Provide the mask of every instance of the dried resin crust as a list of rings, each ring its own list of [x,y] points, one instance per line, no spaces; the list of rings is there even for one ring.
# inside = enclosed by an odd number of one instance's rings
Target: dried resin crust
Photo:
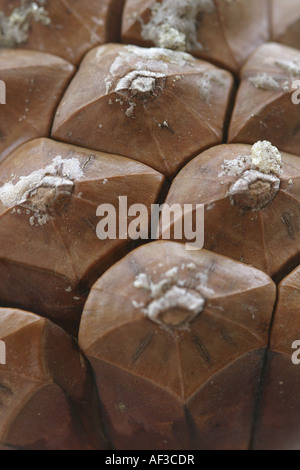
[[[168,176],[172,176],[189,160],[200,151],[208,147],[222,142],[233,86],[233,78],[230,73],[194,58],[189,54],[157,48],[146,49],[134,46],[107,45],[95,49],[88,53],[66,92],[56,114],[52,131],[52,138],[84,147],[126,156],[146,164]]]
[[[71,64],[54,55],[28,50],[12,50],[0,49],[0,78],[5,84],[6,104],[0,104],[0,162],[19,146],[26,142],[36,138],[49,136],[55,112],[64,91],[75,70]]]
[[[297,89],[300,78],[300,51],[283,45],[271,43],[259,47],[246,63],[241,72],[241,82],[238,92],[229,128],[228,143],[245,143],[252,144],[259,140],[269,140],[281,150],[300,156],[299,108],[298,101],[299,93]]]
[[[165,47],[174,50],[186,51],[198,57],[215,63],[234,72],[238,72],[244,62],[256,47],[269,40],[269,29],[268,0],[243,0],[235,1],[213,0],[164,0],[160,1],[150,0],[127,0],[124,8],[122,30],[122,42],[146,46]]]
[[[0,448],[11,448],[27,450],[86,450],[107,449],[107,443],[102,429],[99,402],[90,366],[79,349],[77,343],[60,328],[47,320],[25,311],[0,308],[0,339],[6,350],[6,360],[0,364]]]
[[[275,450],[299,450],[300,429],[299,424],[300,416],[299,412],[300,406],[299,392],[300,386],[300,311],[300,268],[299,266],[279,284],[278,301],[273,322],[270,340],[270,347],[263,383],[263,391],[260,403],[257,426],[253,445],[254,449]]]
[[[76,65],[78,64],[86,52],[97,45],[107,42],[119,42],[122,9],[124,0],[37,0],[0,0],[0,47],[33,49],[57,55]]]
[[[94,370],[109,437],[115,449],[246,449],[249,445],[261,371],[276,294],[275,286],[267,275],[258,270],[207,251],[187,252],[182,244],[157,241],[136,249],[105,273],[95,284],[86,303],[80,326],[79,341]]]
[[[1,272],[0,279],[0,297],[2,304],[29,310],[48,317],[76,335],[80,316],[88,290],[100,275],[112,264],[128,251],[130,243],[128,239],[99,239],[97,235],[97,208],[103,203],[115,206],[119,196],[127,196],[128,205],[142,203],[149,209],[159,194],[164,178],[161,174],[144,165],[122,157],[98,153],[45,139],[38,139],[23,146],[10,156],[0,167],[0,236],[1,240],[0,259]]]
[[[300,195],[299,190],[300,162],[299,157],[280,152],[268,141],[261,141],[252,146],[240,144],[222,145],[208,150],[191,161],[179,174],[173,182],[166,200],[167,207],[179,204],[182,210],[185,204],[192,204],[195,212],[196,204],[203,205],[205,209],[204,222],[204,247],[210,250],[254,266],[264,271],[276,280],[282,278],[299,264],[300,220]],[[163,238],[170,227],[165,223],[160,235]],[[176,223],[183,225],[184,221],[182,215]],[[181,241],[188,242],[183,236]],[[175,234],[173,229],[171,233],[173,238]]]

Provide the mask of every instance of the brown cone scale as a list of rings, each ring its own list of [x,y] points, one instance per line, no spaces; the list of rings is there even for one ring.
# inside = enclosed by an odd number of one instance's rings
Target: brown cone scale
[[[260,271],[207,251],[188,252],[181,244],[169,242],[154,242],[136,250],[110,269],[94,286],[85,307],[80,328],[79,343],[93,366],[110,438],[117,449],[212,449],[247,448],[251,437],[252,418],[263,357],[268,340],[268,334],[275,298],[275,288],[270,278]],[[152,293],[138,283],[146,277],[152,289]]]
[[[254,447],[258,449],[266,449],[299,450],[300,427],[299,422],[299,407],[300,367],[299,363],[300,335],[300,323],[299,319],[300,313],[300,268],[298,267],[282,281],[279,287],[278,301],[274,317],[270,341],[270,348],[263,385],[263,389],[254,443]]]
[[[56,114],[52,131],[52,137],[58,140],[93,149],[126,156],[146,164],[168,176],[173,176],[182,165],[203,149],[222,142],[225,121],[230,102],[233,80],[230,74],[184,53],[176,53],[167,50],[138,48],[134,46],[106,45],[89,52],[82,63],[80,68],[67,90]]]
[[[57,55],[77,65],[87,51],[96,45],[111,41],[118,41],[120,36],[120,28],[123,0],[74,0],[38,0],[34,2],[30,0],[0,0],[0,10],[8,18],[17,13],[26,17],[25,24],[29,26],[24,38],[18,34],[12,36],[17,39],[12,41],[11,47],[18,47],[37,50]],[[37,20],[31,15],[26,14],[26,10],[34,4],[39,8],[43,8],[42,21]],[[5,38],[0,37],[0,46],[5,47]]]
[[[300,49],[300,6],[298,0],[287,0],[283,2],[280,0],[271,0],[272,36],[272,40],[296,48]]]
[[[47,320],[25,311],[0,308],[0,337],[6,347],[6,364],[0,364],[0,397],[1,407],[0,442],[3,447],[31,450],[98,450],[108,448],[101,425],[100,409],[89,365],[76,344],[64,331]]]
[[[52,55],[34,51],[24,50],[19,51],[7,49],[0,49],[0,79],[6,84],[6,104],[0,104],[0,162],[10,153],[22,144],[35,138],[48,137],[56,108],[66,87],[74,72],[74,68],[71,64],[60,58]]]
[[[300,79],[300,51],[289,47],[273,43],[269,43],[258,48],[241,70],[241,82],[238,92],[229,128],[228,143],[245,143],[252,144],[259,140],[269,140],[282,151],[292,153],[300,156],[300,138],[299,127],[300,117],[299,106],[294,103],[292,99],[295,92],[294,83]],[[272,80],[271,85],[267,83],[256,87],[250,80],[260,79],[262,75]]]
[[[248,56],[261,44],[269,40],[268,2],[264,0],[238,1],[229,2],[220,0],[197,1],[199,15],[189,17],[189,12],[193,5],[192,1],[186,8],[178,1],[174,1],[170,11],[165,10],[162,16],[162,21],[157,23],[157,27],[150,39],[144,39],[143,25],[147,25],[153,16],[153,12],[160,5],[164,3],[172,4],[169,0],[164,2],[133,0],[127,0],[124,10],[122,30],[122,42],[146,46],[159,46],[159,40],[158,28],[162,25],[174,26],[172,15],[176,16],[175,12],[177,7],[177,17],[182,17],[191,24],[195,35],[191,44],[186,44],[186,50],[197,57],[213,62],[236,73]],[[168,47],[176,49],[177,43],[171,41]],[[179,31],[184,34],[186,30],[179,27]]]
[[[23,196],[5,202],[3,192],[0,191],[2,202],[0,209],[1,252],[0,257],[1,271],[0,296],[2,304],[26,309],[50,318],[75,334],[88,290],[100,275],[129,248],[129,239],[102,240],[97,237],[97,225],[100,219],[96,215],[98,206],[104,203],[113,205],[118,211],[118,196],[128,196],[128,207],[134,203],[142,203],[149,207],[156,199],[163,181],[163,176],[148,167],[121,157],[102,154],[45,139],[40,139],[24,145],[8,158],[1,166],[1,187],[13,180],[13,184],[20,184],[20,178],[29,176],[52,165],[55,158],[60,157],[64,163],[74,161],[79,167],[80,175],[74,180],[63,177],[60,163],[57,171],[58,187],[47,184],[47,176],[39,178],[40,186],[34,186],[31,194],[22,189]],[[14,242],[10,239],[14,232]]]
[[[287,154],[282,154],[283,168],[280,177],[280,190],[273,196],[271,191],[271,200],[266,199],[266,205],[260,208],[250,207],[245,207],[248,200],[242,195],[242,201],[236,200],[231,200],[229,195],[230,189],[240,179],[237,175],[223,174],[222,166],[225,160],[232,161],[241,156],[251,156],[251,146],[239,144],[216,146],[201,154],[186,166],[174,180],[166,200],[167,205],[179,204],[183,208],[185,204],[192,204],[195,211],[196,204],[203,204],[205,209],[204,222],[204,247],[210,250],[257,267],[276,279],[284,277],[292,269],[299,264],[299,231],[300,211],[299,188],[300,162],[299,157]],[[245,205],[241,204],[245,199]],[[182,241],[188,241],[184,237]]]

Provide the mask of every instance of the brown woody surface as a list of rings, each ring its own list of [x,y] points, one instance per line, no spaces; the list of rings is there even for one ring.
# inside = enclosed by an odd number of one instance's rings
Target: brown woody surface
[[[5,446],[30,450],[77,450],[106,449],[107,445],[101,426],[101,420],[98,401],[89,364],[80,352],[76,342],[61,329],[47,320],[24,311],[0,308],[0,339],[5,342],[7,353],[6,365],[0,365],[0,444]]]
[[[247,448],[249,444],[258,383],[275,299],[275,286],[268,276],[257,270],[207,251],[187,252],[182,244],[168,242],[154,242],[132,252],[102,276],[93,288],[86,304],[80,326],[79,343],[94,368],[100,397],[108,425],[108,434],[117,449],[202,449]],[[178,276],[173,284],[186,280],[186,293],[196,292],[199,281],[198,273],[204,277],[203,283],[205,303],[204,309],[189,325],[174,327],[156,323],[149,319],[138,304],[150,305],[151,298],[147,290],[135,288],[134,282],[138,274],[146,273],[154,284],[165,279],[165,273],[174,267],[178,267]],[[180,310],[179,305],[168,312],[166,318],[176,318]],[[189,263],[195,263],[195,270],[190,270]]]
[[[1,239],[0,258],[0,296],[2,304],[25,309],[49,317],[75,334],[88,290],[100,275],[123,254],[129,249],[129,240],[100,240],[97,236],[96,230],[99,219],[95,214],[100,204],[112,204],[118,211],[118,195],[128,196],[128,206],[137,203],[143,203],[148,207],[155,202],[163,181],[163,176],[146,166],[121,157],[103,154],[52,141],[48,139],[41,139],[31,142],[20,148],[1,165],[1,186],[14,178],[14,184],[21,178],[46,167],[59,155],[64,159],[78,158],[84,175],[74,182],[74,188],[69,199],[51,208],[50,219],[47,223],[40,225],[36,220],[32,222],[33,213],[21,204],[7,207],[0,203],[0,235]]]
[[[49,135],[55,111],[66,87],[75,70],[71,64],[56,56],[40,52],[25,50],[0,49],[0,79],[6,83],[6,105],[0,105],[0,162],[15,149],[24,143],[38,137],[45,137]]]
[[[238,91],[229,129],[228,141],[232,143],[240,142],[252,144],[260,140],[269,140],[282,151],[300,155],[300,144],[299,121],[300,117],[299,108],[292,100],[292,96],[296,88],[292,86],[300,77],[300,51],[296,49],[274,43],[270,43],[259,47],[246,63],[240,72],[241,82]],[[279,86],[277,90],[257,88],[248,80],[263,74],[276,81]]]
[[[171,50],[171,57],[163,56],[162,60],[154,59],[146,55],[147,50],[132,48],[128,50],[124,45],[107,45],[92,50],[84,59],[78,72],[68,88],[56,114],[52,131],[53,138],[85,147],[129,157],[146,164],[168,176],[172,176],[186,162],[203,149],[222,142],[225,122],[230,102],[233,83],[233,78],[228,72],[220,70],[208,63],[194,59],[190,56],[177,56]],[[155,89],[149,93],[129,92],[134,80],[128,86],[129,91],[117,92],[118,87],[124,77],[130,81],[132,74],[136,74],[136,78],[143,77],[146,73],[159,74],[155,81]],[[205,96],[201,96],[201,86],[205,90],[208,85],[211,89]],[[160,52],[155,53],[160,56]]]
[[[118,41],[120,36],[120,30],[121,16],[124,0],[51,0],[41,1],[37,0],[37,6],[44,6],[50,21],[49,24],[43,24],[31,18],[29,21],[30,28],[27,40],[14,46],[23,48],[32,49],[50,53],[57,55],[76,65],[79,63],[86,52],[93,47],[99,44]],[[29,0],[0,0],[0,10],[8,17],[22,4],[27,6],[33,3]]]
[[[193,204],[194,209],[198,203],[205,205],[204,240],[204,247],[210,250],[257,267],[276,279],[284,276],[299,263],[299,247],[300,195],[299,190],[300,162],[299,157],[282,153],[283,171],[280,177],[280,190],[273,200],[259,211],[243,210],[237,205],[232,205],[228,192],[233,184],[240,177],[233,175],[223,174],[222,164],[227,160],[231,161],[241,156],[251,155],[251,146],[240,144],[218,146],[210,149],[201,154],[186,166],[174,180],[166,199],[166,203],[170,206],[174,204]]]

